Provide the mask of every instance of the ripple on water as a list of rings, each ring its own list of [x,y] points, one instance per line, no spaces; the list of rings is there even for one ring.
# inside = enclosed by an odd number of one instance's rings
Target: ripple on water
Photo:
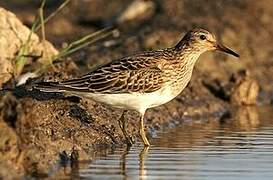
[[[264,108],[256,111],[255,118],[249,117],[249,119],[241,118],[240,114],[234,114],[235,119],[228,119],[224,124],[214,120],[210,122],[196,123],[183,124],[179,127],[169,130],[169,132],[162,133],[152,141],[153,146],[144,150],[139,143],[129,150],[123,149],[117,149],[114,154],[99,158],[91,162],[87,168],[80,170],[79,177],[89,179],[185,179],[206,179],[245,179],[249,180],[264,179],[273,179],[273,125],[272,110]],[[261,116],[259,112],[263,112]]]

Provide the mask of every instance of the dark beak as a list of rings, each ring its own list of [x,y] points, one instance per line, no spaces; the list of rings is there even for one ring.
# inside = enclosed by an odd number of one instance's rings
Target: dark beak
[[[224,52],[232,55],[239,58],[240,57],[239,54],[238,54],[230,49],[224,46],[225,45],[218,44],[217,45],[216,49]]]

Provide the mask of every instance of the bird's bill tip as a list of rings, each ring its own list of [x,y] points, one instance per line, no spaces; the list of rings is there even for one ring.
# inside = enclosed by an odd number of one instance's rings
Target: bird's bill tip
[[[216,49],[224,52],[234,56],[238,58],[240,57],[240,55],[232,50],[223,45],[219,44],[218,43]]]

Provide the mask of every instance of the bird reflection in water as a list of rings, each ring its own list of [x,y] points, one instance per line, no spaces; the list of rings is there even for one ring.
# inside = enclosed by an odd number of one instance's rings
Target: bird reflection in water
[[[139,169],[139,178],[140,180],[144,180],[146,176],[147,173],[145,167],[145,158],[147,157],[149,150],[150,147],[146,146],[144,146],[142,150],[140,152],[138,157],[139,157],[138,161]],[[126,158],[130,151],[131,147],[132,146],[127,146],[127,147],[123,153],[122,153],[120,161],[120,173],[123,177],[124,180],[128,179],[127,170],[126,163],[127,165],[127,160]]]

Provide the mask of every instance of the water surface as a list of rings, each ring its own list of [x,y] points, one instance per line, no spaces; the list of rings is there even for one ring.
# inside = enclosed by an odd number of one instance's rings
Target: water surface
[[[79,170],[77,176],[83,179],[177,179],[189,180],[235,179],[245,179],[249,180],[264,179],[273,179],[273,108],[264,108],[249,107],[245,108],[239,108],[231,114],[231,117],[223,120],[207,119],[190,120],[182,123],[177,127],[160,134],[151,141],[153,145],[149,148],[143,148],[140,143],[128,149],[116,149],[113,154],[98,158],[92,161],[87,167]]]

